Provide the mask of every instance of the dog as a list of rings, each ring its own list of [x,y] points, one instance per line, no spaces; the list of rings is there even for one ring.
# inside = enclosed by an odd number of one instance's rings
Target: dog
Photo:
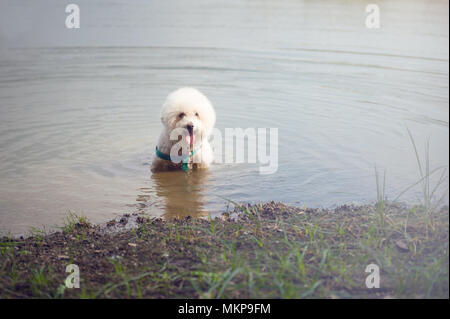
[[[215,111],[209,99],[197,89],[189,87],[185,87],[176,90],[168,95],[162,107],[161,114],[161,121],[163,125],[163,129],[160,135],[157,143],[156,152],[151,168],[152,172],[175,170],[179,170],[188,171],[189,169],[208,168],[212,163],[214,158],[212,149],[208,139],[214,127],[216,119]]]

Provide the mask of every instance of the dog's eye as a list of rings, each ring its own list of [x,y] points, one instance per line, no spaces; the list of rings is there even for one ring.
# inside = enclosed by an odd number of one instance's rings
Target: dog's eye
[[[195,114],[196,117],[199,117],[199,115],[197,111]]]
[[[185,116],[185,113],[180,113],[178,117],[181,119]]]

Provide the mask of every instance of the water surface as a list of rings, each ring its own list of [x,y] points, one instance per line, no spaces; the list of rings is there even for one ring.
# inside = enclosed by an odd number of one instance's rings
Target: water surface
[[[227,209],[225,198],[240,202],[279,201],[299,205],[330,207],[346,203],[369,203],[376,199],[374,166],[387,170],[387,196],[392,199],[405,188],[418,180],[419,174],[415,157],[405,126],[411,128],[422,156],[426,139],[430,140],[431,167],[448,166],[449,107],[448,86],[448,1],[378,1],[381,12],[381,29],[373,30],[365,28],[365,1],[98,1],[78,1],[81,11],[81,27],[78,31],[65,29],[64,3],[46,0],[37,2],[23,1],[1,1],[0,9],[0,232],[25,233],[32,226],[53,226],[61,223],[69,211],[85,215],[93,222],[103,222],[121,213],[138,211],[160,216],[217,214]],[[211,99],[217,111],[217,127],[277,127],[279,131],[279,166],[276,174],[260,175],[256,164],[213,165],[208,172],[151,174],[149,167],[160,128],[159,111],[164,98],[171,90],[186,85],[198,87]],[[416,202],[420,197],[420,188],[406,193],[401,199]],[[449,187],[447,176],[442,189]]]

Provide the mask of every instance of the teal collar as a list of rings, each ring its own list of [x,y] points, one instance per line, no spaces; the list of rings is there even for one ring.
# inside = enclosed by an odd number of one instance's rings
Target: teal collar
[[[191,151],[189,155],[187,156],[178,156],[173,159],[176,160],[180,160],[181,158],[182,164],[182,169],[185,173],[188,169],[188,167],[189,159],[197,152],[198,148],[197,150]],[[160,158],[164,160],[172,161],[171,155],[160,152],[157,146],[156,147],[156,155]],[[201,147],[200,145],[199,149]]]

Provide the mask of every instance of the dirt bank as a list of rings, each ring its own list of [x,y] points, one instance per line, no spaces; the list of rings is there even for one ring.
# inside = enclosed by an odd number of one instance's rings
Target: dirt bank
[[[72,216],[61,232],[46,234],[36,231],[31,237],[24,239],[2,238],[0,261],[0,298],[210,298],[343,298],[448,298],[449,262],[449,208],[443,208],[427,214],[419,207],[402,207],[393,205],[381,210],[375,206],[344,206],[331,210],[292,207],[273,202],[264,204],[237,206],[234,212],[225,214],[215,219],[192,219],[166,221],[142,215],[125,215],[105,225],[92,225],[82,217]],[[66,268],[69,264],[78,265],[80,272],[80,288],[65,288]],[[374,263],[380,268],[380,288],[369,289],[366,285],[366,266]]]

